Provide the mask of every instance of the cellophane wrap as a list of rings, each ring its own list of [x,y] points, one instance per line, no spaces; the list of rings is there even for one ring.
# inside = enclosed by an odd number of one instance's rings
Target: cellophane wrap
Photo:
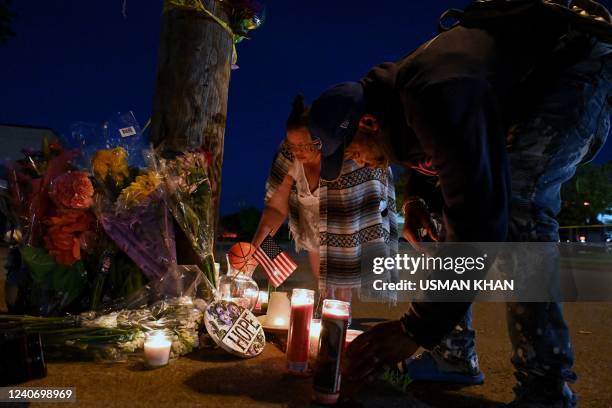
[[[195,149],[179,154],[172,154],[167,152],[163,154],[157,153],[156,160],[158,169],[164,181],[165,196],[171,213],[185,235],[198,258],[198,263],[210,285],[214,288],[217,283],[215,274],[213,253],[214,237],[214,218],[210,208],[212,197],[211,183],[209,178],[210,154],[202,149]]]
[[[202,318],[207,303],[195,296],[202,283],[203,275],[197,266],[180,265],[170,270],[166,276],[150,283],[127,297],[119,299],[99,310],[60,317],[40,317],[21,315],[0,315],[0,331],[3,339],[9,339],[12,334],[17,335],[21,333],[40,333],[46,355],[63,360],[70,359],[94,359],[100,361],[113,362],[126,361],[132,354],[137,353],[143,349],[146,333],[153,330],[164,330],[172,342],[171,357],[177,357],[188,353],[199,346],[199,338],[204,329]]]

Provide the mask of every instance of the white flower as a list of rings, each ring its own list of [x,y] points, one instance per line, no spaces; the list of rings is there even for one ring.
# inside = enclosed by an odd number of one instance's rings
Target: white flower
[[[92,320],[84,320],[80,323],[82,327],[87,327],[110,328],[117,328],[117,320],[118,312],[114,312],[105,315],[101,315],[96,318]]]

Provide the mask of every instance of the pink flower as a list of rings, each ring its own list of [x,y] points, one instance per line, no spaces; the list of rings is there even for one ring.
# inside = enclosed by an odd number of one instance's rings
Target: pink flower
[[[89,208],[93,203],[94,188],[89,178],[86,173],[78,171],[66,173],[54,179],[50,191],[50,195],[55,204],[61,208],[82,209]]]

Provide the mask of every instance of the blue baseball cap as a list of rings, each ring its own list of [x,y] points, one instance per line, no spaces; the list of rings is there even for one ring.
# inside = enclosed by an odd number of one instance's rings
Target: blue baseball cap
[[[321,139],[321,178],[327,181],[332,181],[339,178],[343,164],[345,148],[351,143],[358,127],[359,121],[365,112],[365,99],[362,85],[356,82],[344,82],[336,85],[326,90],[312,103],[309,118],[309,131],[312,137]]]

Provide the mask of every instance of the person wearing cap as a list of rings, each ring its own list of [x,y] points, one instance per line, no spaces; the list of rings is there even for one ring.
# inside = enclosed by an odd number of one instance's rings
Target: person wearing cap
[[[593,158],[603,145],[609,129],[612,68],[611,47],[599,39],[602,24],[610,26],[610,15],[595,7],[594,31],[569,29],[587,25],[568,24],[568,16],[540,2],[505,2],[505,7],[521,7],[500,13],[473,13],[397,62],[377,65],[359,82],[342,83],[327,90],[312,104],[309,133],[322,141],[321,178],[334,181],[344,160],[349,159],[367,167],[384,167],[393,162],[419,174],[437,177],[443,204],[444,242],[558,241],[558,224],[555,218],[560,209],[560,185],[574,175],[577,165]],[[507,316],[517,382],[513,407],[574,407],[578,401],[568,385],[577,379],[572,369],[574,357],[568,329],[559,302],[507,304]],[[420,346],[432,351],[466,315],[471,303],[412,303],[402,319],[379,324],[353,341],[348,350],[343,381],[354,385],[370,378],[385,366],[409,359]],[[418,222],[436,240],[425,203],[416,194],[406,198],[404,236],[413,242],[418,236],[412,228]],[[568,13],[587,14],[584,8],[572,8]],[[485,12],[497,2],[482,2]]]
[[[275,234],[287,218],[291,237],[295,244],[295,252],[307,251],[311,270],[322,294],[326,297],[351,302],[354,289],[361,295],[379,295],[379,293],[362,293],[359,289],[370,286],[362,284],[362,272],[361,265],[365,257],[393,257],[397,252],[398,235],[395,212],[395,190],[390,169],[372,169],[360,167],[350,160],[342,162],[341,179],[335,183],[320,183],[320,141],[311,137],[308,129],[309,109],[299,94],[295,99],[286,126],[287,134],[274,159],[266,185],[265,204],[259,224],[252,240],[254,246],[259,246],[266,236]],[[320,218],[320,209],[324,215]]]

